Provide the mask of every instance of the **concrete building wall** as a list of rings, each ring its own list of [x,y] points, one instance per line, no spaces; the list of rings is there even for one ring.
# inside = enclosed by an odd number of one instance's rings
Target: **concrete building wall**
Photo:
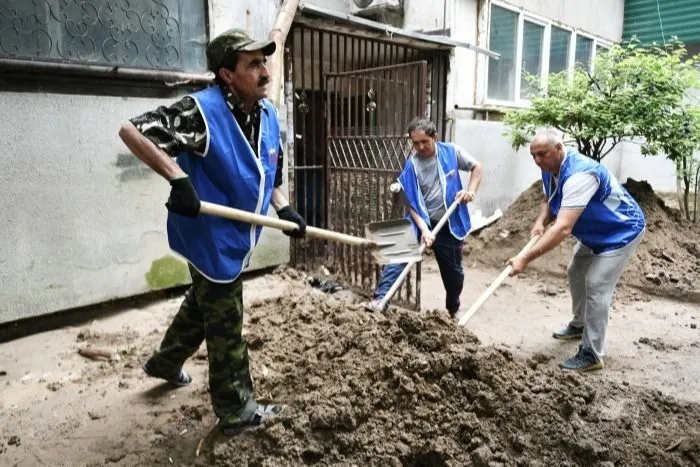
[[[473,120],[475,105],[484,101],[485,85],[486,56],[474,53],[464,48],[455,48],[449,77],[450,91],[448,98],[449,116],[453,123],[448,138],[468,150],[484,163],[485,170],[484,179],[475,208],[488,217],[496,208],[504,209],[525,189],[539,178],[539,173],[526,148],[516,153],[504,135],[505,129],[503,123]],[[622,34],[624,11],[624,0],[593,0],[589,2],[563,2],[556,0],[504,0],[499,3],[516,7],[530,15],[567,26],[608,41],[619,41]],[[676,190],[675,165],[664,157],[642,157],[638,145],[631,143],[623,143],[603,161],[623,183],[628,177],[649,181],[656,190],[671,192]],[[488,0],[454,0],[456,15],[452,20],[453,38],[488,48]]]
[[[96,95],[82,95],[41,92],[0,92],[0,104],[6,111],[0,131],[3,150],[0,161],[0,323],[134,295],[190,281],[186,264],[172,254],[168,247],[165,229],[166,210],[164,204],[169,192],[169,185],[129,153],[117,135],[120,124],[127,119],[161,105],[168,105],[178,98],[160,99]],[[278,1],[235,1],[211,0],[209,4],[210,35],[232,27],[243,27],[264,38],[275,21]],[[289,256],[288,239],[280,232],[266,229],[250,266],[254,269],[287,262]],[[286,114],[283,108],[279,114],[283,119]]]
[[[591,0],[578,2],[574,1],[550,0],[504,0],[503,2],[560,23],[570,26],[611,41],[620,41],[622,37],[624,14],[624,0]]]
[[[0,248],[0,323],[133,295],[189,281],[185,263],[169,252],[165,231],[167,184],[128,153],[116,134],[121,122],[146,110],[173,102],[176,98],[163,99],[116,96],[0,91],[0,105],[15,111],[0,125],[0,140],[4,142],[4,152],[0,159],[0,221],[2,236]],[[485,163],[486,172],[477,207],[487,216],[496,208],[503,209],[539,176],[526,150],[516,154],[502,135],[502,124],[471,120],[471,110],[448,111],[450,137]],[[446,4],[407,0],[403,28],[426,32],[446,27],[456,39],[486,46],[485,33],[488,29],[485,0],[447,0]],[[556,1],[508,0],[512,4],[615,41],[621,33],[622,0],[583,2],[564,10]],[[208,2],[210,35],[215,35],[231,27],[247,28],[254,36],[264,37],[274,22],[279,2],[275,0],[213,1]],[[631,177],[650,180],[655,187],[670,191],[676,186],[673,165],[660,158],[641,158],[635,145],[625,145],[607,161],[621,178]],[[447,108],[473,104],[483,57],[461,47],[454,50],[448,81]],[[266,229],[252,262],[252,269],[278,264],[288,260],[288,239],[282,233]],[[314,5],[347,13],[349,0],[313,0]],[[589,12],[602,10],[602,2],[611,14],[603,16]],[[280,117],[284,120],[287,111],[281,108]]]
[[[311,0],[302,2],[305,4],[316,6],[337,12],[346,14],[350,12],[350,5],[353,0]]]
[[[653,187],[656,191],[667,192],[675,192],[677,187],[676,180],[676,173],[675,164],[664,156],[642,156],[638,145],[631,143],[624,143],[619,154],[620,159],[616,171],[616,175],[623,181],[628,178],[632,178],[636,180],[647,180]]]
[[[502,0],[497,4],[518,9],[535,19],[545,20],[595,37],[606,42],[618,42],[622,36],[624,13],[624,0],[594,0],[586,2],[572,2],[556,0]],[[463,108],[486,102],[486,83],[487,57],[483,55],[478,55],[465,49],[457,48],[455,52],[455,58],[452,69],[455,79],[459,84],[454,87],[453,98],[454,106]],[[455,15],[452,21],[454,38],[488,48],[489,18],[488,11],[492,0],[453,0]],[[466,118],[457,114],[454,118]]]
[[[280,2],[273,0],[263,0],[259,1],[249,0],[226,1],[220,0],[209,0],[210,10],[214,19],[210,26],[210,33],[212,38],[227,29],[234,27],[245,28],[253,37],[266,38],[275,22]]]
[[[505,129],[503,123],[460,119],[455,126],[454,142],[472,154],[482,163],[484,168],[483,179],[474,208],[480,209],[484,216],[489,216],[498,208],[503,210],[539,177],[539,173],[526,148],[516,153],[512,148],[510,144],[502,135]]]
[[[404,0],[404,28],[414,31],[427,32],[436,32],[451,28],[451,21],[453,17],[454,0],[440,0],[429,2],[422,0]]]

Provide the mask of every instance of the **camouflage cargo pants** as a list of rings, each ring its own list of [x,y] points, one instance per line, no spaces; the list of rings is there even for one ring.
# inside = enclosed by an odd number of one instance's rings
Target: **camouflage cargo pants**
[[[147,363],[149,368],[160,375],[177,375],[186,359],[197,351],[204,339],[208,350],[210,393],[214,412],[223,419],[236,417],[251,397],[252,391],[252,382],[249,372],[249,360],[246,340],[242,336],[243,315],[242,282],[240,278],[232,283],[215,283],[208,280],[190,266],[192,285],[186,293],[183,303],[167,331],[159,347]]]

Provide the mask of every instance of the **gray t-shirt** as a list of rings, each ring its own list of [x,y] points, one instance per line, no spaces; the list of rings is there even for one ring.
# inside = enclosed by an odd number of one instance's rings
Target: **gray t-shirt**
[[[438,170],[438,160],[436,156],[430,157],[426,157],[414,152],[412,156],[418,182],[430,219],[435,220],[439,219],[446,213],[446,207],[444,203],[442,187],[440,181]],[[456,152],[459,170],[466,171],[471,171],[476,161],[474,157],[463,149],[458,146],[454,145]]]

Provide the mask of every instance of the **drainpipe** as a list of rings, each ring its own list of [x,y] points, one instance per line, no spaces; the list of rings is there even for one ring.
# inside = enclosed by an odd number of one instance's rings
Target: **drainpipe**
[[[270,100],[278,107],[282,104],[280,95],[282,79],[282,73],[284,57],[284,45],[296,13],[299,6],[300,0],[284,0],[281,7],[274,25],[268,36],[270,40],[274,40],[277,46],[276,51],[268,60],[268,66],[271,78],[271,84],[270,88],[271,92],[269,96]]]

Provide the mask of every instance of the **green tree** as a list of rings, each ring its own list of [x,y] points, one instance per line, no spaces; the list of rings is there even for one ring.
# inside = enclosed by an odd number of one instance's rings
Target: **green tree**
[[[568,140],[575,142],[580,153],[600,161],[624,140],[639,143],[642,155],[664,154],[677,165],[680,186],[685,191],[680,204],[688,217],[693,209],[689,194],[697,190],[697,163],[692,154],[700,149],[700,110],[692,91],[700,87],[697,65],[700,61],[700,56],[686,58],[687,52],[683,43],[675,39],[667,45],[644,47],[635,39],[626,44],[614,46],[607,52],[597,56],[592,72],[576,66],[571,80],[565,72],[550,75],[545,87],[540,86],[537,77],[529,77],[530,81],[537,89],[528,108],[508,111],[505,117],[507,134],[516,150],[527,144],[539,127],[551,127],[562,131]]]

